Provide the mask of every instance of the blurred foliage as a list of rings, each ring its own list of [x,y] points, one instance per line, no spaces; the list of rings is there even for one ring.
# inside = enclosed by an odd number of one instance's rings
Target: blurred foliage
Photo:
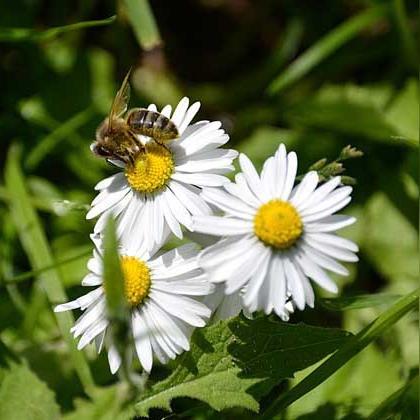
[[[348,279],[337,279],[343,297],[381,293],[357,310],[350,299],[338,312],[322,306],[294,315],[291,321],[327,327],[341,327],[356,334],[393,303],[388,296],[409,294],[418,283],[418,144],[419,114],[417,2],[409,0],[323,0],[314,5],[311,1],[189,0],[181,2],[152,1],[40,0],[0,1],[0,77],[2,88],[0,99],[1,172],[0,199],[0,419],[58,418],[60,410],[66,419],[130,418],[133,412],[125,404],[126,385],[110,375],[105,355],[96,356],[93,347],[78,353],[68,331],[72,316],[60,313],[57,324],[50,306],[81,294],[79,283],[86,270],[92,224],[83,219],[87,207],[94,195],[93,185],[115,170],[91,155],[89,148],[97,126],[106,115],[118,84],[132,66],[133,105],[174,103],[184,94],[202,102],[200,118],[221,120],[235,148],[248,154],[259,168],[281,141],[298,153],[301,174],[321,158],[332,162],[348,143],[365,153],[363,157],[346,161],[344,174],[357,180],[352,205],[347,212],[358,216],[358,223],[344,232],[361,246],[360,261]],[[412,312],[336,373],[285,411],[285,418],[310,419],[418,418],[416,367],[418,363],[418,314]],[[171,402],[176,415],[199,419],[256,418],[248,410],[228,409],[216,414],[207,405],[182,397]],[[280,381],[259,403],[263,411],[280,393],[315,369],[311,365],[291,381]],[[167,367],[155,366],[151,385],[168,374]],[[12,401],[10,393],[27,398]],[[98,387],[90,389],[91,376]],[[28,414],[28,405],[38,409]],[[320,291],[320,297],[331,298]]]

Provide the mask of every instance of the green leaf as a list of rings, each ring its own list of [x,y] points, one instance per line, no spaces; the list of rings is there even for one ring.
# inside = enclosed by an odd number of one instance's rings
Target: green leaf
[[[350,334],[342,330],[320,328],[301,324],[295,325],[270,320],[264,317],[251,320],[240,318],[219,322],[201,330],[196,330],[192,337],[191,350],[176,361],[176,367],[169,377],[153,386],[142,395],[136,406],[137,413],[142,416],[147,416],[150,408],[161,408],[171,411],[171,400],[176,397],[186,397],[195,398],[205,402],[218,411],[226,408],[241,407],[257,412],[259,408],[258,399],[284,378],[292,378],[295,372],[313,364],[335,350],[347,340]]]
[[[40,221],[29,199],[24,177],[19,164],[20,152],[16,146],[12,146],[9,151],[6,162],[5,173],[5,181],[10,200],[10,211],[22,245],[34,270],[38,270],[54,264],[54,259]],[[70,333],[74,320],[70,312],[56,314],[58,326],[70,349],[70,354],[75,368],[86,391],[90,390],[93,385],[93,380],[87,363],[82,352],[78,351],[74,340]],[[52,305],[67,301],[67,297],[63,288],[59,273],[55,268],[38,274],[40,282],[37,287],[41,286]]]
[[[262,419],[271,419],[291,404],[318,386],[326,380],[372,342],[387,330],[406,314],[418,306],[419,302],[419,288],[413,292],[405,296],[396,303],[341,347],[331,356],[311,373],[300,382],[285,393],[282,394],[274,400],[264,413]]]
[[[4,371],[0,387],[0,420],[54,420],[60,417],[59,407],[56,402],[54,393],[34,373],[30,371],[28,367],[21,365],[12,364],[9,370]]]
[[[91,396],[92,400],[76,399],[75,404],[75,410],[62,417],[64,420],[130,420],[134,418],[134,412],[133,408],[127,407],[123,407],[123,404],[127,390],[120,386],[118,386],[96,389]]]
[[[419,90],[418,81],[414,79],[410,79],[406,84],[403,90],[400,92],[387,109],[385,116],[387,121],[396,131],[400,137],[396,136],[397,140],[399,138],[408,143],[418,147],[419,143],[419,114],[418,110],[419,96]]]
[[[142,48],[146,50],[150,50],[160,45],[162,41],[161,40],[158,28],[150,6],[148,0],[123,0],[127,10],[128,17],[135,33],[137,39]]]
[[[417,373],[413,378],[409,380],[406,384],[392,394],[384,401],[368,416],[367,420],[377,420],[398,418],[408,420],[415,420],[419,418],[419,408],[418,404],[419,388],[419,377]]]
[[[346,43],[358,35],[361,31],[383,19],[388,9],[379,5],[363,12],[350,19],[334,29],[297,58],[293,63],[270,84],[268,91],[271,94],[278,93],[307,74],[315,67]]]
[[[373,140],[379,140],[389,143],[396,143],[391,137],[399,134],[387,120],[384,109],[386,103],[390,98],[393,92],[389,86],[358,86],[350,84],[348,85],[328,85],[321,88],[314,97],[304,101],[295,106],[290,107],[286,114],[286,118],[294,125],[299,126],[303,125],[330,130],[349,135],[363,136]]]
[[[360,309],[378,306],[383,305],[388,305],[393,303],[402,296],[398,295],[395,295],[387,293],[378,293],[376,294],[359,295],[353,296],[348,296],[336,298],[323,298],[319,301],[324,307],[330,310],[339,311],[349,310],[354,309]]]
[[[400,294],[412,289],[417,284],[419,271],[418,258],[418,234],[416,230],[388,197],[381,193],[376,193],[369,200],[363,211],[360,215],[358,228],[363,229],[364,234],[359,243],[363,252],[382,275],[386,276],[392,283],[388,291]]]
[[[51,28],[44,31],[40,31],[29,28],[0,28],[0,42],[11,42],[34,41],[45,41],[67,32],[93,27],[108,25],[114,22],[116,16],[113,16],[107,19],[81,22],[64,26]]]

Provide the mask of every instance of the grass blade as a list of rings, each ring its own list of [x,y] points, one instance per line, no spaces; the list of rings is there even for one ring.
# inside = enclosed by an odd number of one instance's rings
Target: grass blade
[[[112,16],[106,19],[80,22],[64,26],[51,28],[44,31],[40,31],[28,28],[0,28],[0,42],[13,42],[36,41],[44,41],[52,39],[61,34],[72,31],[93,27],[108,25],[115,21],[116,16]]]
[[[311,391],[331,376],[351,359],[366,347],[394,324],[407,313],[418,306],[419,294],[420,288],[398,300],[393,306],[392,306],[356,335],[353,337],[336,352],[304,379],[288,391],[280,395],[267,409],[262,415],[261,419],[272,419],[284,409],[303,396]]]
[[[388,305],[393,303],[402,296],[386,293],[376,293],[378,294],[373,294],[350,296],[335,298],[325,298],[321,299],[321,305],[327,309],[335,311],[339,311],[355,309],[360,309],[378,306],[383,305]]]
[[[385,6],[376,6],[354,17],[340,25],[321,39],[318,42],[303,53],[282,73],[268,86],[268,94],[275,94],[279,92],[300,79],[308,73],[315,67],[334,52],[357,35],[362,30],[383,18],[388,10]]]
[[[24,178],[19,165],[20,151],[15,145],[10,148],[7,158],[5,170],[5,180],[10,199],[10,211],[22,245],[34,270],[38,270],[46,265],[54,265],[54,259],[37,214],[33,208],[28,196],[28,193]],[[83,353],[77,350],[75,341],[70,333],[70,329],[74,322],[72,314],[68,312],[56,314],[58,326],[69,347],[74,367],[86,392],[90,392],[94,384],[89,367]],[[53,269],[42,272],[39,276],[40,284],[47,296],[50,303],[54,304],[66,301],[67,297],[62,285],[58,271]]]
[[[137,39],[139,43],[144,50],[150,50],[160,45],[162,41],[160,35],[153,13],[149,4],[148,0],[123,0],[127,10],[128,17],[135,33]]]
[[[73,116],[73,117],[61,124],[53,131],[41,140],[31,151],[26,160],[25,165],[27,168],[32,170],[37,167],[44,157],[61,141],[69,137],[69,135],[88,122],[94,114],[93,108],[89,107]]]

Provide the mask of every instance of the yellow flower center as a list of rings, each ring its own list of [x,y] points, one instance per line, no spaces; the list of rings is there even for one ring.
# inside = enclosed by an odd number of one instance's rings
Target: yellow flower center
[[[145,262],[131,256],[121,256],[121,267],[124,279],[124,288],[126,299],[130,306],[137,306],[148,296],[151,284],[150,271]]]
[[[303,231],[303,224],[299,215],[295,208],[289,203],[282,200],[274,199],[262,205],[258,210],[254,219],[254,232],[259,239],[266,244],[278,249],[286,249],[292,246],[299,238]]]
[[[171,176],[174,168],[174,163],[171,152],[165,147],[156,143],[153,142],[146,144],[144,152],[139,154],[134,164],[126,166],[125,175],[129,184],[134,189],[143,193],[151,193],[164,187]]]

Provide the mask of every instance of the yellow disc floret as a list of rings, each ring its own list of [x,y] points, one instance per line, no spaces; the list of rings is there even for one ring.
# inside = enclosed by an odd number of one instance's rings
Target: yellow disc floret
[[[134,163],[126,166],[125,174],[129,184],[134,189],[143,193],[152,193],[164,187],[171,176],[174,168],[174,163],[171,152],[163,146],[156,143],[152,142],[145,145],[145,150],[139,154]]]
[[[292,246],[299,238],[303,231],[303,224],[299,215],[295,208],[288,202],[279,199],[275,199],[266,203],[259,208],[254,219],[254,232],[259,239],[266,244],[278,249],[284,250]]]
[[[132,256],[121,256],[121,267],[124,279],[124,290],[127,301],[130,306],[137,306],[148,296],[151,284],[150,271],[146,263]]]

